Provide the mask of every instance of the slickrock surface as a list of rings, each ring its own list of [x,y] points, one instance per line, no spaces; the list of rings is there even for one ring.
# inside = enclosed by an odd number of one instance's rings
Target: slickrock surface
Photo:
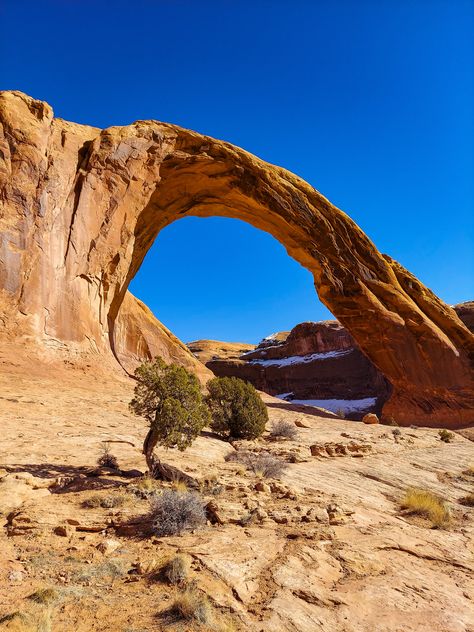
[[[213,341],[199,341],[188,344],[189,350],[217,376],[234,376],[249,381],[258,389],[272,395],[286,394],[296,400],[318,400],[322,399],[351,400],[372,399],[371,410],[380,411],[390,392],[390,387],[383,376],[357,346],[349,332],[336,321],[303,322],[288,332],[279,332],[266,338],[256,347]],[[364,413],[358,410],[354,418],[361,418]]]
[[[228,143],[157,121],[138,121],[128,126],[99,129],[55,119],[51,107],[20,92],[0,93],[0,313],[2,336],[28,342],[55,357],[99,356],[101,365],[109,361],[102,357],[116,352],[116,323],[129,283],[161,228],[186,215],[209,216],[220,215],[241,219],[273,235],[287,248],[288,254],[312,272],[319,297],[394,387],[384,409],[385,416],[393,415],[399,423],[457,427],[474,422],[473,336],[455,312],[392,258],[381,254],[357,225],[307,183],[280,167],[273,166]]]
[[[474,509],[459,503],[473,488],[474,444],[456,433],[451,443],[443,443],[435,429],[371,426],[318,415],[314,409],[305,411],[267,396],[271,425],[282,418],[296,425],[298,434],[295,440],[242,442],[231,445],[205,432],[187,452],[161,451],[161,457],[198,479],[204,498],[214,503],[222,524],[210,524],[180,537],[145,537],[140,530],[140,518],[148,509],[146,494],[132,471],[145,469],[140,451],[146,425],[126,408],[134,386],[131,380],[61,365],[34,363],[20,345],[3,346],[0,379],[0,422],[2,429],[0,475],[0,617],[20,612],[0,623],[0,630],[45,630],[47,621],[60,632],[113,632],[187,629],[180,624],[170,623],[166,613],[180,589],[162,580],[156,572],[166,558],[178,552],[191,556],[191,580],[211,599],[217,630],[280,632],[375,632],[473,632]],[[400,511],[399,500],[409,485],[431,490],[448,500],[454,520],[449,529],[432,530],[425,521]],[[225,457],[237,450],[273,453],[288,465],[280,480],[261,479]],[[105,440],[118,458],[121,472],[101,470],[90,476]],[[83,505],[97,496],[103,503],[120,495],[123,504],[114,508]],[[44,604],[27,597],[48,586],[55,589]],[[36,622],[26,629],[28,615]],[[170,484],[156,483],[158,491]]]

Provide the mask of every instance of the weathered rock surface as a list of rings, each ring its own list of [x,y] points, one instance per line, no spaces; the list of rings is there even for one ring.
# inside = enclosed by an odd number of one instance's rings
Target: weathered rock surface
[[[374,400],[373,409],[379,411],[389,396],[390,386],[380,372],[360,350],[349,332],[336,321],[303,322],[288,332],[280,332],[266,338],[257,346],[211,341],[198,341],[188,344],[189,349],[217,376],[235,376],[250,382],[258,389],[272,395],[287,394],[295,400],[317,400],[324,399],[351,400],[370,398]],[[353,413],[353,418],[361,418],[364,412]]]
[[[0,201],[0,289],[2,336],[24,340],[65,355],[89,354],[100,358],[115,351],[115,324],[130,281],[160,230],[176,219],[188,215],[206,216],[221,215],[241,219],[267,231],[284,244],[289,254],[312,273],[319,296],[394,388],[384,408],[385,415],[393,415],[399,423],[457,427],[474,421],[474,337],[455,312],[392,258],[381,254],[357,225],[308,184],[289,172],[269,164],[232,145],[168,124],[148,120],[103,130],[55,119],[51,107],[20,92],[0,93]]]
[[[468,301],[455,305],[453,308],[461,320],[471,332],[474,332],[474,301]]]

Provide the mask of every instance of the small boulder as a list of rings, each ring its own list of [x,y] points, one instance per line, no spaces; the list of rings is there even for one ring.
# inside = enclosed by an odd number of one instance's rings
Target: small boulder
[[[364,424],[379,424],[379,419],[377,415],[373,413],[369,413],[364,416],[362,420]]]
[[[121,547],[121,542],[115,539],[109,538],[100,542],[96,547],[99,551],[105,555],[111,554],[119,548]]]
[[[294,422],[297,427],[309,429],[311,428],[311,425],[307,423],[300,420],[297,420]]]
[[[71,525],[67,524],[63,524],[65,525],[58,525],[54,530],[54,534],[59,536],[66,537],[71,537],[75,531],[75,528]]]
[[[271,490],[270,486],[266,483],[262,481],[258,481],[255,485],[255,490],[259,492],[269,493],[272,491]]]

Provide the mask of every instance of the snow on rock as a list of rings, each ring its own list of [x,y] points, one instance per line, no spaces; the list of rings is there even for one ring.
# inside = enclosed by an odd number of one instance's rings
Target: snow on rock
[[[302,356],[291,356],[283,358],[263,360],[259,359],[250,360],[250,364],[265,366],[287,366],[296,364],[307,363],[317,360],[324,360],[343,356],[353,352],[351,348],[347,350],[341,350],[318,353],[314,353]]]
[[[305,405],[318,408],[322,408],[334,413],[342,411],[346,414],[363,411],[373,408],[376,402],[376,398],[374,397],[353,400],[341,399],[288,399],[288,397],[292,393],[285,393],[275,396],[280,399],[284,399],[292,404]]]

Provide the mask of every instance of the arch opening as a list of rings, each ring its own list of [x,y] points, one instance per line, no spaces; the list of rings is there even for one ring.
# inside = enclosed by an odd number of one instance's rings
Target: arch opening
[[[147,305],[159,320],[187,343],[192,353],[216,375],[240,377],[268,394],[300,404],[323,407],[357,420],[368,412],[380,412],[390,390],[385,379],[358,347],[350,335],[317,299],[310,273],[293,260],[273,237],[243,222],[226,218],[187,218],[174,222],[160,232],[130,285],[131,294]],[[169,359],[168,350],[162,346],[163,333],[158,322],[154,341],[149,334],[124,339],[125,332],[130,329],[130,320],[122,320],[120,310],[114,336],[116,356],[128,372],[132,364],[129,359],[142,360],[161,352]]]
[[[112,348],[114,323],[129,284],[158,233],[176,219],[189,216],[206,217],[216,216],[240,219],[274,236],[285,248],[290,256],[311,272],[319,299],[349,331],[365,354],[393,386],[392,394],[384,408],[384,414],[395,418],[398,423],[435,425],[466,424],[472,419],[473,391],[469,356],[459,349],[466,342],[473,348],[472,337],[468,340],[466,330],[453,311],[399,264],[381,253],[355,223],[303,180],[281,168],[272,166],[231,145],[168,125],[147,123],[147,127],[159,128],[158,148],[153,151],[154,159],[140,164],[141,170],[134,190],[125,193],[133,201],[133,211],[122,259],[106,275],[106,281],[114,289],[105,296],[110,341]],[[131,127],[134,134],[141,135],[143,122]],[[124,209],[131,210],[125,198],[121,203]],[[144,204],[137,203],[138,189]]]

